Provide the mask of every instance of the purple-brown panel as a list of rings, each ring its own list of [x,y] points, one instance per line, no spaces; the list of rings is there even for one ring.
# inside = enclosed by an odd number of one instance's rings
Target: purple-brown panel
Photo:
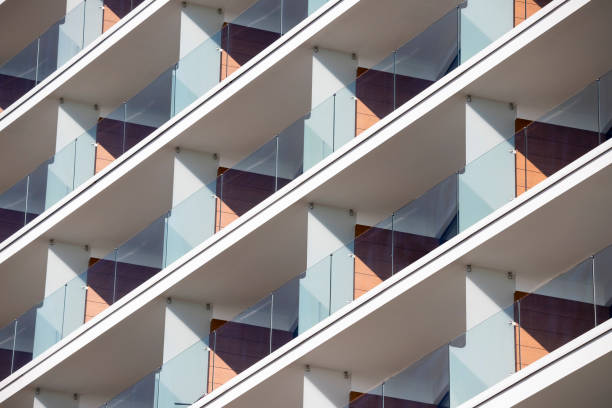
[[[34,87],[36,82],[34,80],[17,77],[9,75],[0,74],[0,112],[5,109]]]
[[[24,226],[25,220],[25,213],[21,211],[5,209],[0,209],[0,241],[4,240]]]
[[[228,23],[223,26],[222,32],[221,47],[223,51],[222,56],[220,80],[223,80],[280,37],[280,33]]]
[[[517,145],[517,153],[521,154],[526,157],[526,180],[527,188],[531,188],[554,173],[596,147],[599,143],[599,136],[597,132],[540,122],[534,122],[525,129],[525,142]]]

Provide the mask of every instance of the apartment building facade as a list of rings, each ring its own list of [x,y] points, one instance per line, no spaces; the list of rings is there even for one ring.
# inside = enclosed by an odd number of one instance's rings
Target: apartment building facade
[[[606,375],[612,366],[612,216],[612,53],[609,48],[610,1],[602,0],[152,0],[6,0],[0,3],[0,27],[6,39],[0,50],[0,156],[6,170],[0,172],[0,288],[4,299],[0,313],[0,407],[369,407],[610,406]]]

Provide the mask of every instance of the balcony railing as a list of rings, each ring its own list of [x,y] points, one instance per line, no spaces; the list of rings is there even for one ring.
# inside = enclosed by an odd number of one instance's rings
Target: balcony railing
[[[558,167],[549,166],[547,171],[556,171],[575,160],[610,136],[595,130],[588,130],[588,126],[599,126],[599,118],[608,123],[612,115],[612,106],[600,102],[608,99],[612,88],[612,74],[608,74],[540,119],[523,128],[515,135],[503,141],[375,226],[357,226],[355,239],[332,253],[230,321],[212,320],[210,337],[202,339],[166,363],[143,380],[109,402],[107,407],[146,401],[164,401],[163,406],[170,406],[174,403],[190,403],[215,389],[363,294],[477,222],[525,191],[523,184],[525,163],[554,163]],[[517,146],[517,140],[530,146],[539,146],[528,152]],[[527,168],[539,175],[526,188],[530,188],[542,179],[537,171]]]
[[[360,106],[380,101],[379,85],[371,85],[381,78],[387,82],[389,69],[392,86],[383,89],[384,98],[394,101],[390,106],[392,112],[407,95],[398,67],[411,67],[421,73],[419,78],[425,81],[434,81],[452,68],[457,55],[457,22],[462,9],[455,9],[377,66],[361,74],[356,81],[342,89],[258,150],[231,169],[220,169],[218,178],[187,198],[135,236],[102,259],[92,260],[93,266],[57,290],[12,323],[13,335],[0,342],[11,362],[8,373],[12,373],[102,311],[168,265],[195,247],[353,138],[360,130],[357,125]],[[553,156],[557,167],[546,164],[546,175],[570,162],[610,136],[610,115],[611,75],[606,76],[545,117],[508,139],[466,167],[461,174],[453,175],[437,188],[452,193],[463,203],[463,211],[453,213],[450,207],[445,209],[448,223],[443,230],[444,234],[424,243],[419,253],[423,254],[507,202],[525,189],[519,183],[528,162],[537,162],[548,154]],[[543,153],[533,149],[521,153],[520,140],[532,146],[535,141],[550,139],[550,133],[556,123],[573,123],[576,112],[583,116],[585,111],[595,118],[588,129],[568,128],[566,141],[550,140],[542,145]],[[377,235],[387,240],[398,235],[392,231],[404,223],[400,210],[389,220],[365,233],[361,239]],[[412,262],[412,258],[402,258],[402,251],[396,252],[391,259],[391,270],[374,272],[381,281]],[[580,149],[568,148],[573,144],[567,137],[576,132],[574,140],[579,140],[585,131],[591,136]],[[363,293],[369,287],[354,287],[353,294]],[[423,66],[431,66],[433,61],[436,68],[432,72],[424,71]],[[436,52],[423,52],[428,43]],[[418,87],[411,90],[413,97],[423,88]],[[352,297],[335,301],[343,305]]]
[[[515,303],[507,306],[397,374],[383,382],[375,388],[366,392],[352,391],[350,397],[349,408],[370,408],[386,406],[401,407],[456,407],[604,322],[612,316],[612,288],[610,284],[612,277],[612,247],[608,247],[543,285],[533,293],[514,292]]]
[[[62,19],[55,23],[42,34],[16,55],[0,67],[0,112],[5,109],[45,79],[117,22],[121,18],[143,2],[145,0],[84,0],[67,13]],[[27,20],[30,16],[15,16]]]

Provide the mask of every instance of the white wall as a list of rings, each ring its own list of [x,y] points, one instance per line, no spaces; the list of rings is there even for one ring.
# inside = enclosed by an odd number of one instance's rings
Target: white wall
[[[164,333],[164,338],[163,361],[166,362],[177,355],[199,340],[207,338],[210,330],[210,321],[212,317],[212,307],[208,311],[205,305],[199,304],[178,299],[172,299],[171,303],[166,305]]]
[[[344,408],[349,404],[350,384],[350,378],[345,378],[344,373],[315,367],[311,367],[309,372],[304,372],[303,407],[330,408]]]
[[[173,169],[173,180],[172,203],[173,207],[180,203],[191,195],[216,179],[218,167],[218,159],[211,153],[200,152],[184,149],[180,149],[179,153],[175,153]],[[210,192],[214,194],[215,190]]]
[[[56,152],[60,151],[75,139],[88,131],[96,125],[100,112],[94,108],[94,104],[83,103],[65,99],[63,102],[58,104],[58,116],[56,136]]]

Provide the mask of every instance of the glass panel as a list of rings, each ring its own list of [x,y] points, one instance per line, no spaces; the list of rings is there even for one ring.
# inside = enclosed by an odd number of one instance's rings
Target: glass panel
[[[385,407],[436,407],[445,406],[442,404],[448,397],[450,384],[449,373],[449,346],[445,345],[438,349],[384,383],[384,391]]]
[[[114,251],[104,258],[96,261],[93,265],[89,267],[84,278],[87,283],[87,289],[85,311],[84,322],[87,322],[113,304],[115,299],[115,288],[116,284],[115,280],[116,270],[116,251]]]
[[[280,288],[273,293],[272,326],[272,347],[271,352],[276,350],[290,341],[297,336],[299,323],[299,311],[300,277],[297,277],[286,283]]]
[[[69,281],[66,285],[66,290],[64,312],[62,328],[62,337],[65,337],[78,328],[84,323],[85,312],[87,299],[87,271]]]
[[[109,408],[148,408],[155,407],[156,395],[158,376],[158,371],[151,373],[142,379],[136,384],[131,387],[100,407]]]
[[[597,83],[592,83],[588,87],[541,118],[531,124],[525,129],[526,141],[525,151],[527,171],[526,178],[527,188],[531,188],[565,166],[583,155],[598,145],[599,141],[598,126],[598,94]]]
[[[516,189],[516,166],[514,153],[515,137],[510,137],[468,164],[459,176],[459,232],[463,231],[475,223],[510,201],[515,197]]]
[[[165,217],[160,217],[145,229],[120,246],[117,252],[115,301],[117,301],[161,270],[163,267],[163,261],[165,234]]]
[[[172,111],[172,104],[173,100],[172,95],[174,66],[164,72],[144,89],[126,103],[125,110],[125,145],[122,153],[128,150],[170,119]]]
[[[354,242],[350,242],[335,251],[331,256],[331,269],[330,292],[330,314],[340,309],[351,302],[352,302],[354,294]]]
[[[14,341],[15,337],[16,321],[11,322],[11,323],[0,329],[0,378],[4,379],[12,373],[13,357]]]
[[[95,128],[96,151],[95,152],[95,174],[103,169],[118,157],[125,151],[125,135],[126,125],[125,121],[126,105],[123,104],[98,122]],[[88,133],[93,133],[93,129]]]
[[[356,135],[358,135],[387,115],[395,109],[395,77],[394,73],[395,65],[395,52],[393,54],[371,69],[367,70],[359,76],[356,82]]]
[[[197,99],[219,82],[219,70],[221,58],[220,48],[221,46],[221,36],[222,32],[220,31],[207,40],[181,59],[177,65],[175,75],[174,106],[172,114],[178,113]]]
[[[276,191],[277,158],[277,142],[276,138],[263,146],[233,167],[223,173],[219,184],[217,195],[221,200],[221,208],[219,216],[220,227],[223,228],[271,195]]]
[[[277,190],[283,187],[291,181],[303,173],[304,157],[304,120],[301,118],[286,129],[281,132],[278,136],[278,163]]]
[[[83,38],[84,47],[88,45],[92,42],[103,32],[104,6],[104,0],[86,0],[85,3],[84,19]]]
[[[604,142],[612,138],[612,73],[608,73],[599,80],[599,127],[601,135],[600,138],[600,142]]]
[[[59,23],[58,41],[56,46],[57,58],[57,63],[56,67],[60,67],[80,51],[83,47],[85,28],[85,10],[86,12],[85,2],[82,2],[67,13],[63,21]]]
[[[203,187],[194,193],[176,206],[172,208],[167,219],[166,244],[165,250],[166,252],[164,265],[168,265],[213,235],[215,223],[215,212],[216,200],[215,195],[216,181],[211,184]]]
[[[333,152],[334,138],[334,118],[335,98],[332,96],[312,110],[304,119],[304,157],[303,161],[304,171],[309,169]]]
[[[49,161],[47,169],[46,196],[43,210],[48,208],[59,201],[74,189],[74,168],[75,164],[77,143],[76,139],[54,155]]]
[[[47,193],[47,188],[49,177],[49,167],[53,162],[53,158],[38,166],[38,168],[29,175],[29,184],[27,202],[27,221],[28,223],[40,214],[46,209]]]
[[[282,1],[281,34],[287,33],[287,32],[299,23],[306,18],[309,13],[308,7],[312,0],[307,1],[301,0],[297,1],[293,1]],[[328,0],[326,0],[321,3],[323,4]]]
[[[351,400],[349,404],[349,408],[384,408],[385,405],[383,401],[384,395],[384,384],[382,384],[377,387],[371,390],[366,393],[362,393],[356,392],[351,395]]]
[[[50,347],[58,342],[62,338],[67,284],[63,285],[45,297],[43,301],[36,309],[31,312],[32,316],[32,322],[31,337],[27,340],[32,343],[31,349],[34,357],[38,356]],[[20,324],[23,329],[23,323],[22,318],[19,318]],[[22,337],[21,341],[25,341]]]
[[[589,330],[595,326],[593,295],[594,291],[593,282],[593,259],[589,258],[567,272],[550,281],[533,293],[520,300],[519,308],[520,328],[519,345],[520,368],[523,368]]]
[[[157,407],[164,407],[187,406],[191,404],[202,397],[207,392],[209,354],[208,339],[196,343],[164,363],[159,374],[159,387],[157,399]]]
[[[58,48],[60,33],[60,27],[61,21],[60,21],[47,30],[39,39],[39,53],[36,77],[38,83],[42,82],[45,78],[55,71],[59,65],[58,56]]]
[[[252,6],[235,19],[232,21],[232,25],[237,25],[275,33],[277,33],[276,38],[281,31],[281,0],[259,0]]]
[[[22,227],[26,222],[26,198],[29,185],[29,176],[28,176],[0,195],[0,240],[4,240]]]
[[[330,313],[330,299],[331,295],[330,291],[331,273],[331,257],[328,256],[307,269],[305,273],[300,276],[299,285],[299,317],[298,334],[301,334],[327,317]]]
[[[461,39],[460,63],[463,63],[513,28],[514,24],[514,0],[471,0],[467,2],[467,7],[460,9]]]
[[[449,352],[450,382],[450,406],[455,407],[468,400],[511,374],[515,371],[515,325],[514,306],[510,306],[477,325],[450,343]]]
[[[5,109],[35,86],[36,82],[36,67],[39,41],[37,39],[26,47],[17,55],[0,67],[0,109]]]
[[[612,317],[612,245],[598,253],[594,258],[594,280],[595,284],[596,316],[597,325],[603,323]]]
[[[457,36],[457,8],[452,11],[429,27],[425,31],[397,50],[395,64],[395,73],[396,107],[399,107],[457,66],[458,41]]]
[[[74,188],[78,187],[94,175],[95,169],[96,150],[95,139],[96,131],[95,133],[96,126],[92,130],[78,137],[75,142],[74,184]]]
[[[221,68],[226,70],[221,76],[221,80],[230,75],[280,37],[281,25],[281,0],[260,0],[233,21],[225,26],[222,32],[222,48],[225,52],[223,56],[225,67]]]
[[[213,363],[213,389],[217,388],[255,363],[270,353],[271,349],[271,317],[272,297],[268,296],[232,320],[225,323],[215,331],[215,336]]]
[[[457,212],[457,177],[453,175],[396,212],[393,221],[393,273],[397,273],[413,262],[425,255],[440,245],[443,240],[451,236],[455,231],[448,231],[454,229]]]
[[[16,325],[15,347],[13,367],[13,373],[32,360],[34,348],[35,332],[37,321],[38,308],[33,308],[18,318]]]
[[[332,150],[335,151],[349,142],[355,137],[356,115],[356,83],[354,82],[339,90],[334,96],[334,108],[333,139],[331,144],[328,143]]]

